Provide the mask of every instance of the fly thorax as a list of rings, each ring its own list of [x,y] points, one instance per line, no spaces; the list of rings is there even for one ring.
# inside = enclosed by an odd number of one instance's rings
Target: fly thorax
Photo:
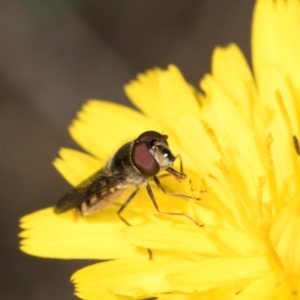
[[[144,175],[139,172],[135,170],[132,172],[128,173],[126,178],[126,182],[131,185],[140,185],[146,182],[147,180],[147,179]]]

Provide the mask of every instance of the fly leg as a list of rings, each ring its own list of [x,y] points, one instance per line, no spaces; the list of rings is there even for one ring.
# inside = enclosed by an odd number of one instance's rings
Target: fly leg
[[[187,176],[186,175],[183,171],[183,165],[182,160],[180,154],[179,154],[175,157],[176,158],[174,159],[179,158],[180,162],[180,171],[178,171],[170,167],[168,168],[166,168],[167,173],[168,172],[179,180],[187,179],[186,178]]]
[[[137,188],[128,198],[121,206],[117,212],[117,214],[119,217],[127,226],[131,226],[131,224],[122,217],[121,214],[131,201],[137,194],[139,192],[140,188]],[[153,257],[152,252],[150,249],[147,249],[149,255],[149,259],[152,260]]]
[[[178,212],[169,212],[161,211],[156,201],[155,197],[151,188],[149,184],[147,183],[146,185],[147,191],[157,211],[158,212],[164,214],[179,216],[183,216],[187,218],[197,225],[197,226],[202,227],[204,226],[204,224],[200,224],[193,219],[193,218],[188,215],[184,213]],[[156,176],[154,176],[154,180],[157,185],[161,190],[163,192],[168,195],[184,198],[195,199],[199,200],[201,198],[198,198],[182,194],[171,193],[166,191],[164,187],[162,186],[160,182]]]
[[[117,212],[117,214],[119,217],[126,225],[131,226],[131,224],[125,220],[126,219],[121,216],[122,211],[126,208],[131,201],[137,194],[139,192],[140,188],[137,188],[128,198],[121,206]]]
[[[197,200],[201,200],[201,198],[194,197],[182,194],[178,194],[169,192],[166,191],[159,181],[159,179],[165,177],[169,175],[172,175],[179,180],[183,180],[187,178],[186,174],[183,171],[183,164],[182,159],[180,154],[179,154],[174,158],[176,159],[178,158],[180,162],[180,172],[170,167],[165,170],[169,173],[156,176],[154,176],[154,180],[157,185],[164,193],[169,195],[181,197],[191,199]],[[207,192],[204,190],[200,192]]]
[[[182,159],[180,154],[177,154],[175,158],[176,160],[178,158],[180,162],[180,172],[184,174],[183,169],[183,164]]]
[[[159,188],[164,194],[173,196],[183,198],[198,200],[201,200],[201,198],[187,195],[183,194],[181,194],[169,192],[164,188],[159,180],[155,175],[153,178],[153,179],[156,184]]]

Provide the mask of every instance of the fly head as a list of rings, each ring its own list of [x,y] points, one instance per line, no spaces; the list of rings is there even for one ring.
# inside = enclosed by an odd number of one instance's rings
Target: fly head
[[[147,177],[151,177],[157,175],[161,170],[166,169],[172,166],[174,162],[175,157],[170,150],[167,142],[168,136],[159,133],[154,131],[147,131],[140,135],[134,142],[132,150],[132,161],[135,166],[143,175]]]

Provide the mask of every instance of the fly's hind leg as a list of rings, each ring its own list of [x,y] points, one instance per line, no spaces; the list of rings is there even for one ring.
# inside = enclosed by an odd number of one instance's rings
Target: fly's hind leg
[[[117,214],[122,221],[128,226],[131,226],[131,224],[122,217],[121,214],[125,209],[131,201],[137,194],[139,192],[140,188],[137,188],[128,198],[121,206],[117,212]],[[147,249],[147,251],[149,255],[149,259],[152,260],[153,257],[152,252],[150,249]]]
[[[139,192],[140,188],[137,188],[128,198],[121,206],[117,212],[117,214],[119,217],[126,225],[131,226],[131,224],[122,217],[121,214],[123,211],[128,205],[131,201],[137,194]]]

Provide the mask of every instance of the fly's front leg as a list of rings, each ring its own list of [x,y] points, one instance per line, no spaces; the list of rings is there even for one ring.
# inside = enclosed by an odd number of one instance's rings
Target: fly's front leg
[[[184,174],[183,169],[183,164],[182,159],[180,154],[177,154],[175,158],[176,160],[178,158],[180,162],[180,172]]]
[[[175,157],[176,158],[174,159],[179,158],[180,162],[180,171],[178,171],[170,167],[168,168],[166,168],[167,173],[168,172],[179,180],[186,179],[186,177],[187,177],[185,173],[183,173],[183,167],[182,160],[180,154],[179,154]]]
[[[167,174],[162,174],[157,176],[159,179],[164,178],[172,175],[169,173],[165,173]]]
[[[162,185],[158,178],[155,176],[154,175],[153,179],[156,184],[159,188],[164,194],[173,196],[178,197],[184,198],[197,200],[201,200],[201,198],[187,195],[183,194],[180,194],[166,191],[166,190]]]
[[[166,214],[168,215],[183,216],[187,218],[197,225],[197,226],[202,227],[205,225],[201,224],[200,224],[197,222],[191,217],[184,213],[178,212],[169,212],[161,211],[156,201],[155,197],[151,188],[149,184],[147,183],[146,185],[147,191],[154,205],[154,206],[158,213]],[[155,176],[154,179],[157,185],[157,181],[159,183],[158,187],[161,188],[161,186],[159,181]],[[179,194],[175,194],[169,193],[168,194],[179,197],[181,197],[183,196]],[[162,189],[163,192],[166,192],[164,191],[166,190]]]

